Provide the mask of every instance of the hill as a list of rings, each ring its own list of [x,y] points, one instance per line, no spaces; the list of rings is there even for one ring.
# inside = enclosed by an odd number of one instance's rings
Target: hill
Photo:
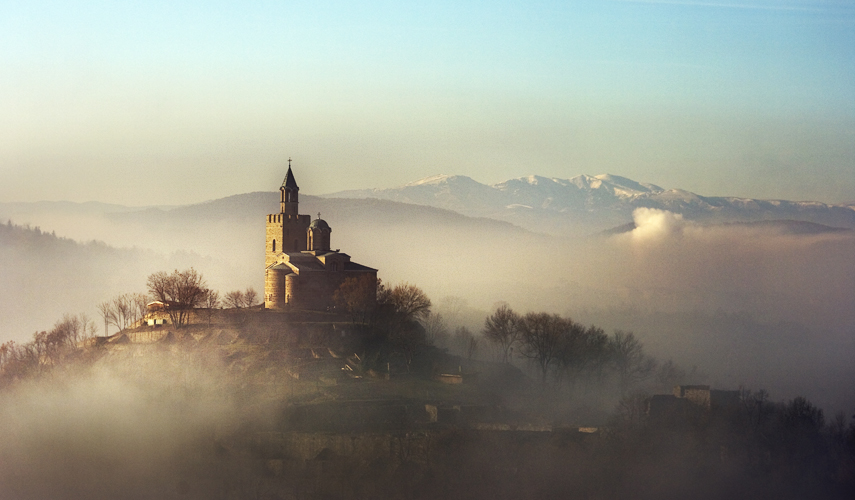
[[[2,341],[29,337],[35,331],[44,330],[66,313],[85,313],[94,319],[96,304],[121,293],[132,291],[144,291],[145,277],[154,270],[175,267],[205,267],[206,259],[188,252],[177,252],[167,256],[136,248],[115,248],[98,241],[82,243],[45,232],[37,227],[20,226],[8,223],[0,225],[0,315],[3,319],[0,334]]]

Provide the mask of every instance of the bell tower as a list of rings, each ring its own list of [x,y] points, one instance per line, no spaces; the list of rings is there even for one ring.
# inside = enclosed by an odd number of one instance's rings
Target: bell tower
[[[267,215],[266,242],[266,266],[274,262],[279,254],[305,251],[308,249],[307,232],[312,218],[308,215],[299,215],[298,208],[298,195],[299,189],[292,171],[289,158],[289,167],[285,178],[280,188],[280,213]]]
[[[291,161],[289,157],[289,165],[287,173],[280,190],[281,196],[280,201],[281,213],[296,217],[298,214],[298,195],[299,189],[290,166]]]

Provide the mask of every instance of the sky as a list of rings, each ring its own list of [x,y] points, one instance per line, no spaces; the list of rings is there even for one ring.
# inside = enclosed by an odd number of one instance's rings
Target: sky
[[[855,2],[839,0],[609,1],[300,2],[48,1],[0,2],[0,202],[51,200],[96,201],[134,205],[172,205],[198,202],[246,192],[277,190],[291,157],[302,193],[319,194],[348,189],[393,187],[435,174],[461,174],[489,184],[532,174],[562,178],[609,173],[701,194],[855,203]]]

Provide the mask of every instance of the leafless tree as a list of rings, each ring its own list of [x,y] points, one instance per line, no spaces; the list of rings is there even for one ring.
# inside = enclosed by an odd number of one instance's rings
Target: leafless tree
[[[403,283],[391,288],[388,295],[388,301],[392,306],[400,320],[405,321],[416,321],[421,322],[429,315],[431,307],[431,301],[421,289],[414,285],[407,283]]]
[[[166,304],[166,309],[170,317],[170,321],[176,328],[180,328],[188,322],[193,309],[202,302],[207,287],[201,274],[191,268],[183,271],[176,270],[170,274],[162,271],[150,275],[147,282],[149,291],[153,297]]]
[[[423,291],[414,285],[406,283],[388,288],[378,281],[378,296],[377,313],[372,320],[372,327],[383,334],[390,343],[393,349],[406,357],[408,370],[413,359],[426,343],[425,330],[421,323],[430,315],[431,301]]]
[[[485,323],[483,331],[484,337],[489,341],[496,344],[500,347],[502,354],[502,361],[508,363],[512,350],[519,343],[520,335],[520,330],[519,328],[521,319],[519,315],[506,305],[500,305],[493,314],[485,319]]]
[[[148,298],[145,294],[133,293],[129,293],[120,295],[111,300],[98,305],[99,312],[105,322],[105,334],[106,336],[109,325],[114,325],[120,331],[132,326],[142,319],[145,315]]]
[[[450,335],[447,325],[443,316],[438,313],[430,313],[424,321],[424,326],[426,334],[426,341],[432,345],[442,347],[447,347],[448,342]]]
[[[244,307],[245,303],[244,297],[244,293],[240,290],[236,290],[227,293],[223,300],[226,306],[230,308],[235,308],[235,309]]]
[[[250,287],[245,290],[243,297],[243,305],[248,308],[253,306],[256,303],[258,295],[254,288]]]
[[[562,342],[565,331],[569,326],[569,322],[556,315],[550,315],[546,313],[527,313],[519,323],[520,327],[521,348],[523,355],[535,362],[541,374],[542,383],[546,383],[550,367],[555,361],[560,352]]]
[[[644,354],[642,343],[636,338],[632,332],[624,332],[617,329],[610,340],[611,359],[617,373],[622,393],[626,394],[633,384],[643,381],[653,374],[657,365],[656,360]]]
[[[206,289],[204,295],[201,305],[205,310],[205,314],[208,326],[210,327],[213,314],[214,314],[215,309],[219,308],[221,303],[220,299],[219,292],[211,289]]]
[[[108,331],[109,325],[114,324],[116,321],[114,306],[112,301],[106,301],[101,303],[97,307],[99,313],[104,321],[104,335],[107,336],[109,335]]]
[[[351,317],[352,323],[357,324],[365,325],[370,322],[371,316],[377,304],[377,298],[378,280],[369,275],[346,278],[334,294],[334,300],[337,306],[348,313]]]

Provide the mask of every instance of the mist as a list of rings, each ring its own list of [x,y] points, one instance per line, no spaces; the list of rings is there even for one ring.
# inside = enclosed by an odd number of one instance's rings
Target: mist
[[[236,418],[242,415],[236,405],[224,365],[203,350],[185,346],[178,350],[133,348],[115,351],[90,363],[68,363],[43,377],[27,379],[4,388],[0,406],[0,425],[4,430],[0,446],[0,494],[5,498],[27,499],[52,498],[83,499],[131,498],[181,498],[192,492],[192,499],[228,491],[229,480],[237,480],[242,472],[230,458],[217,451],[223,431],[232,428]]]
[[[410,282],[422,288],[453,327],[465,326],[476,334],[496,303],[505,302],[519,312],[540,311],[559,313],[582,323],[635,332],[652,355],[707,374],[710,381],[725,388],[762,387],[783,398],[803,394],[837,410],[855,406],[855,395],[842,381],[853,375],[849,360],[855,358],[855,234],[818,225],[809,232],[791,223],[702,225],[666,211],[639,208],[634,214],[634,229],[618,234],[567,234],[556,238],[490,219],[474,219],[443,210],[378,200],[343,200],[305,196],[300,208],[304,213],[321,213],[333,228],[332,244],[361,264],[376,268],[385,283]],[[144,291],[145,279],[151,272],[194,266],[215,290],[263,289],[263,214],[276,208],[276,194],[255,193],[177,209],[121,212],[52,218],[50,212],[18,214],[19,219],[74,237],[99,237],[114,246],[137,246],[135,253],[90,259],[82,268],[69,252],[49,261],[57,265],[53,277],[38,278],[43,262],[24,252],[6,254],[6,338],[23,338],[51,324],[64,313],[86,312],[96,319],[95,305],[120,293]],[[465,314],[455,316],[447,306],[451,298],[465,305]],[[13,290],[24,291],[19,300]]]

